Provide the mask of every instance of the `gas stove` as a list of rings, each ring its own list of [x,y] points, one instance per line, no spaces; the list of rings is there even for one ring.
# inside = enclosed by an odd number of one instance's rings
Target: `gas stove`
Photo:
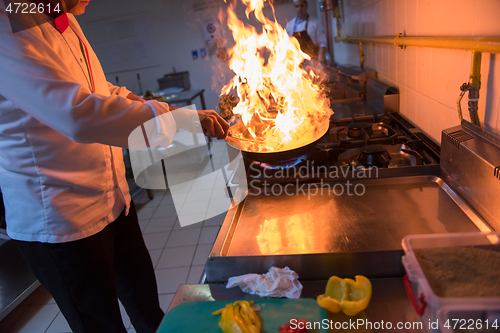
[[[381,115],[354,117],[348,120],[331,120],[329,130],[320,140],[313,150],[297,159],[284,161],[276,164],[267,164],[245,159],[245,168],[248,181],[257,186],[260,182],[273,183],[302,182],[313,182],[366,177],[367,172],[375,174],[377,178],[386,177],[421,174],[439,170],[439,163],[440,147],[414,125],[398,113],[389,113]]]
[[[230,207],[205,267],[208,283],[226,282],[229,277],[252,273],[264,274],[270,267],[291,267],[300,277],[301,281],[327,280],[331,275],[344,276],[364,275],[369,278],[402,277],[406,272],[401,264],[401,240],[407,235],[488,231],[500,229],[500,214],[498,206],[500,183],[500,139],[465,121],[460,125],[442,131],[441,148],[415,126],[398,113],[387,113],[383,115],[358,117],[331,121],[330,129],[313,151],[295,161],[289,161],[281,165],[266,165],[246,160],[248,189],[245,199]]]

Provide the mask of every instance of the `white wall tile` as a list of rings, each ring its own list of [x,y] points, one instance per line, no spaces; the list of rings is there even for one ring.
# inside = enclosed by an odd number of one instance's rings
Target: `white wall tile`
[[[406,104],[407,94],[407,89],[404,85],[400,85],[399,88],[399,95],[400,101],[399,99],[400,111],[404,108]]]
[[[391,80],[396,81],[397,81],[397,69],[398,71],[397,62],[397,53],[399,49],[398,48],[393,46],[393,45],[384,44],[385,48],[387,49],[387,53],[388,57],[387,56],[388,75]]]
[[[431,57],[430,84],[429,96],[433,99],[443,104],[447,104],[448,80],[449,73],[450,67],[450,50],[444,49],[433,49]]]
[[[399,85],[407,86],[406,85],[406,60],[407,54],[406,50],[398,48],[396,48],[397,71],[397,81]]]
[[[371,23],[369,20],[370,16],[369,13],[369,9],[366,7],[364,7],[359,10],[358,15],[358,20],[359,20],[358,24],[360,27],[359,32],[361,36],[365,36],[370,35],[371,31],[370,29]]]
[[[349,35],[354,36],[359,36],[361,33],[361,25],[358,23],[361,21],[359,13],[359,10],[357,10],[352,12],[349,18]]]
[[[369,46],[369,50],[370,50],[368,54],[370,62],[370,68],[373,69],[377,68],[378,54],[377,45],[375,44],[368,44]],[[365,58],[366,60],[366,55]]]
[[[453,5],[446,0],[440,0],[436,1],[432,1],[431,12],[431,18],[432,36],[446,36],[450,35],[451,30],[450,25],[451,18],[450,13],[450,5]]]
[[[405,97],[401,97],[401,112],[406,115],[435,139],[439,139],[442,128],[450,127],[458,123],[456,100],[460,93],[460,86],[469,80],[471,57],[471,51],[408,47],[404,50],[399,50],[392,46],[379,44],[365,44],[366,67],[376,70],[380,79],[388,83],[396,83]],[[384,0],[372,2],[368,1],[356,2],[356,20],[351,20],[350,24],[357,24],[361,27],[356,30],[366,35],[394,35],[405,30],[407,36],[498,36],[500,32],[500,21],[497,17],[500,12],[500,0],[478,0],[474,1],[456,0]],[[481,119],[492,129],[498,130],[500,126],[500,65],[496,66],[500,56],[483,54],[482,71],[482,83],[479,106]],[[357,46],[338,43],[336,47],[335,59],[342,59],[341,64],[357,65],[358,51]],[[463,101],[464,118],[468,121],[467,93]],[[441,112],[433,118],[432,106]]]
[[[430,97],[431,71],[431,65],[432,55],[433,49],[429,48],[418,47],[417,50],[418,54],[417,69],[417,89],[420,93]]]
[[[454,109],[451,108],[447,108],[447,113],[446,128],[454,127],[455,126],[460,125],[460,120],[458,115],[458,111],[455,107]]]
[[[500,13],[500,0],[480,0],[475,2],[475,9],[474,28],[473,32],[474,36],[494,36],[498,37],[500,33],[500,21],[499,17]]]
[[[374,3],[368,6],[363,8],[363,10],[366,14],[367,18],[366,24],[366,28],[369,31],[367,35],[377,35],[377,23],[378,25],[377,19],[379,7],[378,1],[376,4]]]
[[[440,143],[441,133],[444,128],[446,128],[447,118],[447,109],[444,105],[437,102],[431,99],[429,105],[429,109],[430,113],[429,118],[429,134],[436,142]]]
[[[396,2],[395,0],[396,12],[396,17],[395,15],[396,23],[396,33],[400,33],[403,34],[406,30],[406,0],[397,0]]]
[[[372,30],[373,35],[379,36],[382,35],[381,28],[381,8],[382,6],[380,1],[378,1],[368,6],[370,13],[370,20],[373,24],[373,32]]]
[[[407,47],[405,50],[407,58],[406,61],[406,73],[407,77],[406,80],[408,88],[412,89],[416,91],[417,89],[417,83],[418,61],[418,48],[414,47]]]
[[[376,45],[377,49],[377,70],[380,75],[384,76],[389,77],[389,61],[388,57],[389,49],[390,45],[382,44],[378,44]]]
[[[406,0],[406,35],[409,36],[417,36],[418,34],[418,0]]]
[[[415,122],[425,133],[430,134],[430,120],[433,116],[431,108],[431,99],[426,96],[421,94],[417,94],[416,105],[415,118]]]
[[[387,17],[387,35],[388,35],[392,36],[397,35],[398,31],[397,26],[397,11],[396,2],[400,1],[404,3],[404,1],[398,0],[387,0],[387,11],[386,9]]]
[[[412,89],[407,88],[406,91],[406,105],[402,103],[402,107],[401,112],[402,113],[409,119],[413,122],[416,123],[417,117],[416,113],[417,111],[417,93]]]
[[[380,14],[379,19],[377,23],[379,24],[379,35],[386,36],[390,35],[390,24],[391,18],[389,18],[388,13],[388,5],[389,0],[381,0],[380,2],[379,11],[380,9]]]
[[[432,36],[434,32],[433,30],[432,21],[433,14],[432,13],[432,0],[418,0],[417,8],[418,14],[417,22],[418,28],[417,33],[421,36]]]
[[[449,2],[448,9],[450,16],[450,36],[472,36],[474,31],[474,17],[476,2],[478,1],[467,1],[445,0]]]
[[[468,82],[470,73],[471,57],[471,51],[455,50],[449,50],[450,54],[448,60],[450,69],[448,73],[448,87],[445,98],[444,104],[450,107],[456,108],[456,101],[460,93],[460,86],[464,83]],[[464,97],[465,101],[467,98],[467,93]]]

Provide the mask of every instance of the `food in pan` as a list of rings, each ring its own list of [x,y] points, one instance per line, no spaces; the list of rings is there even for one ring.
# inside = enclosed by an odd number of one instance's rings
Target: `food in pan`
[[[224,95],[220,97],[219,101],[219,105],[220,113],[221,117],[227,120],[231,118],[234,115],[232,111],[235,106],[239,103],[239,98],[236,97],[232,95]]]
[[[255,302],[251,301],[236,301],[236,302],[228,304],[223,308],[212,313],[215,315],[221,315],[221,318],[219,322],[219,326],[222,330],[223,333],[260,333],[262,325],[258,316],[254,311],[256,305],[252,306]]]
[[[369,279],[360,275],[355,276],[355,281],[349,278],[343,279],[333,275],[328,281],[325,292],[325,294],[317,296],[317,300],[318,304],[329,311],[335,313],[342,311],[347,315],[353,316],[364,310],[368,305],[370,301],[372,292],[372,287]]]

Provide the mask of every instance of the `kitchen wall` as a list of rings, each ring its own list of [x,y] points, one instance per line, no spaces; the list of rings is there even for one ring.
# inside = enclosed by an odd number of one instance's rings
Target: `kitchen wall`
[[[459,124],[456,100],[460,93],[459,86],[468,81],[471,62],[471,51],[409,47],[402,49],[391,45],[379,44],[364,44],[365,67],[377,70],[379,80],[400,88],[400,111],[440,143],[442,129]],[[401,33],[411,36],[500,36],[500,0],[347,0],[343,0],[343,13],[341,32],[343,36],[394,36]],[[481,86],[479,106],[480,119],[490,131],[500,131],[500,54],[482,53]],[[359,49],[358,44],[334,43],[334,58],[337,63],[359,66]],[[468,121],[467,94],[462,101],[462,109]],[[336,20],[333,19],[333,36],[337,35]]]
[[[142,13],[146,13],[151,27],[150,33],[153,38],[153,47],[145,52],[155,52],[158,57],[158,66],[122,72],[107,74],[108,80],[116,85],[115,77],[118,76],[120,84],[126,86],[135,93],[140,92],[136,74],[140,74],[143,91],[148,90],[155,91],[159,89],[157,80],[165,74],[172,72],[174,66],[177,72],[190,71],[191,89],[205,89],[205,97],[207,108],[215,108],[218,104],[218,96],[223,85],[227,83],[232,76],[227,63],[222,61],[215,55],[193,60],[191,52],[207,46],[204,41],[203,28],[203,23],[212,20],[218,20],[218,9],[214,8],[198,11],[193,10],[193,5],[200,3],[204,0],[143,0],[139,1],[131,0],[91,0],[84,15],[77,18],[91,44],[92,40],[89,29],[89,23]],[[283,26],[295,16],[293,2],[286,2],[275,7],[277,20]],[[228,40],[228,45],[232,46],[232,34],[226,26],[222,28],[223,37]],[[244,7],[239,0],[239,4],[237,12],[240,19],[244,19]],[[271,8],[266,8],[265,13],[268,17],[272,16]],[[198,97],[195,101],[197,108],[201,108]],[[315,6],[311,6],[311,15],[315,15]]]

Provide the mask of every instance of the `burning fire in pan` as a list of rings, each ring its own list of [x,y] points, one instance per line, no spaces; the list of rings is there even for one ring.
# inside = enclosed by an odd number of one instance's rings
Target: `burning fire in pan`
[[[240,102],[234,107],[233,113],[241,116],[242,124],[233,126],[232,135],[256,141],[242,140],[238,143],[242,150],[260,152],[271,152],[288,150],[303,146],[314,141],[324,134],[328,126],[328,120],[332,112],[329,106],[329,100],[320,92],[319,79],[314,73],[305,71],[302,67],[302,62],[310,57],[301,51],[298,41],[287,34],[284,28],[277,23],[273,5],[269,3],[275,20],[266,19],[263,12],[265,0],[241,0],[245,6],[247,19],[252,13],[262,25],[262,32],[250,25],[246,25],[235,15],[236,0],[229,2],[227,13],[227,24],[232,33],[236,45],[229,50],[229,67],[235,74],[229,83],[223,87],[221,96],[236,91]],[[218,16],[222,23],[224,15],[222,9]]]

